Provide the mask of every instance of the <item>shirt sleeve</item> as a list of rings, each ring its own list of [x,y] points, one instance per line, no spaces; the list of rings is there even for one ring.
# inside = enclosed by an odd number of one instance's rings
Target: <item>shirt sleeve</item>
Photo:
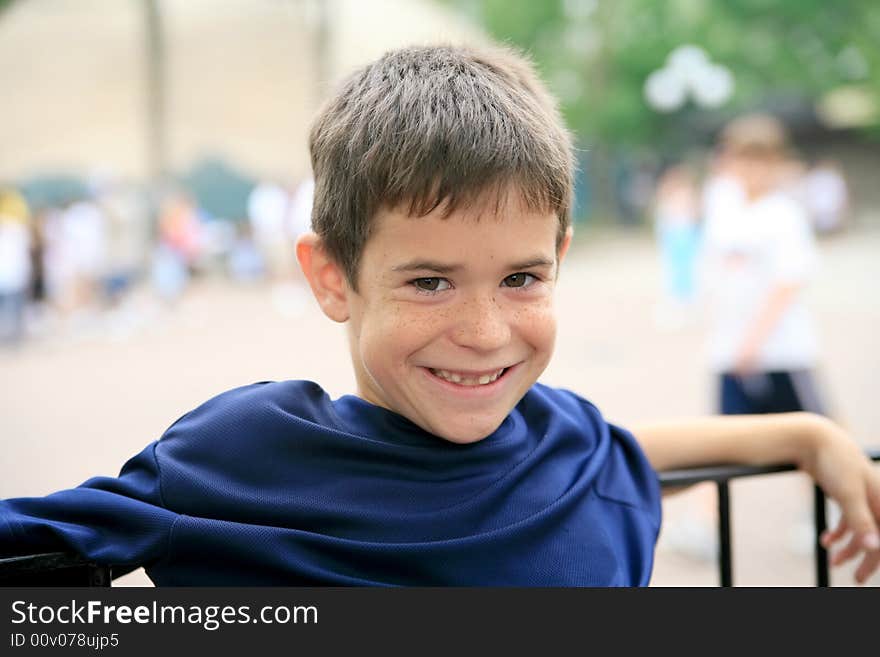
[[[177,514],[165,508],[162,497],[154,442],[124,465],[118,477],[95,477],[73,489],[57,492],[44,497],[15,498],[0,501],[0,556],[13,556],[52,551],[72,551],[98,563],[121,565],[146,565],[162,558],[166,553],[169,535]]]

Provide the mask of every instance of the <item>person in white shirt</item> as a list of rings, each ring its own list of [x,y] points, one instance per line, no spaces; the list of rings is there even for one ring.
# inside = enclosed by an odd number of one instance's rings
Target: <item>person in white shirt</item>
[[[290,277],[295,262],[294,257],[293,243],[286,231],[285,223],[291,201],[289,192],[281,185],[267,180],[255,186],[248,198],[248,215],[253,239],[263,258],[266,271],[275,282],[281,282]]]
[[[86,311],[94,308],[99,299],[100,283],[106,271],[108,251],[107,246],[107,223],[105,214],[92,198],[84,198],[72,202],[64,211],[61,218],[61,238],[69,252],[73,273],[73,293],[71,301],[73,311]]]
[[[709,342],[709,363],[720,378],[719,411],[725,414],[749,414],[807,410],[821,413],[825,411],[816,390],[813,372],[819,359],[818,340],[802,293],[817,266],[817,254],[809,218],[804,209],[780,188],[780,177],[788,154],[787,135],[781,123],[769,115],[753,114],[734,119],[722,132],[720,146],[723,156],[726,184],[736,184],[741,192],[726,194],[726,201],[705,209],[704,273],[711,311]]]
[[[728,416],[808,411],[827,414],[814,379],[819,356],[818,341],[803,293],[817,267],[817,254],[807,213],[788,192],[787,174],[789,158],[785,130],[775,118],[764,115],[746,115],[731,122],[722,132],[716,160],[702,192],[703,233],[700,260],[701,295],[708,306],[707,358],[718,384],[717,411]],[[715,560],[718,548],[715,527],[715,497],[713,487],[706,485],[690,490],[691,505],[665,520],[663,542],[672,549],[699,560]],[[801,526],[792,527],[792,548],[801,553]]]
[[[24,313],[27,300],[27,290],[30,282],[31,272],[30,250],[31,242],[30,229],[26,222],[18,218],[0,214],[0,343],[18,343],[22,337],[24,330]]]

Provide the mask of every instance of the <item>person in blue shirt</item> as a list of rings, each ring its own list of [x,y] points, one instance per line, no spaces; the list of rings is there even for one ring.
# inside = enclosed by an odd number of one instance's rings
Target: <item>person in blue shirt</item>
[[[537,383],[552,355],[555,335],[553,289],[571,239],[572,144],[552,100],[524,58],[508,50],[443,47],[411,47],[389,53],[354,74],[319,113],[309,138],[314,176],[313,232],[299,238],[296,255],[320,307],[331,320],[346,324],[357,393],[332,400],[317,383],[302,381],[263,382],[222,393],[184,416],[124,466],[118,478],[94,478],[74,489],[39,498],[10,499],[0,503],[0,555],[67,548],[104,564],[142,565],[157,585],[290,585],[647,586],[661,517],[657,470],[720,462],[761,463],[795,461],[842,505],[842,523],[824,536],[827,544],[850,538],[834,559],[863,558],[856,575],[861,582],[876,570],[880,557],[880,478],[852,440],[831,421],[806,413],[667,421],[624,429],[606,421],[596,407],[577,394]]]

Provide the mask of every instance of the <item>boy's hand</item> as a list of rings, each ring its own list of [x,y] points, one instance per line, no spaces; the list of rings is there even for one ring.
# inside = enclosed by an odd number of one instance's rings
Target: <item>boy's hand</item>
[[[811,475],[827,496],[835,500],[841,509],[841,518],[836,528],[825,531],[821,537],[822,546],[829,550],[837,543],[844,539],[845,545],[829,556],[831,565],[836,566],[862,555],[862,560],[855,573],[857,583],[864,583],[880,567],[880,533],[877,528],[880,521],[880,473],[852,439],[836,423],[826,420],[821,423],[821,429],[810,455],[799,464],[804,471]]]
[[[740,376],[747,376],[757,371],[758,353],[758,348],[750,345],[746,345],[737,356],[734,365],[734,372]]]

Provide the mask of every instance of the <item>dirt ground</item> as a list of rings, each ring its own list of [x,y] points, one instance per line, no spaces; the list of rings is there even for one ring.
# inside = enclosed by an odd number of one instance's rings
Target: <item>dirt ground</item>
[[[159,308],[147,289],[138,291],[124,310],[97,318],[81,318],[68,327],[48,326],[16,352],[0,352],[0,441],[0,498],[43,494],[78,484],[94,474],[115,475],[122,464],[187,410],[226,388],[262,380],[301,378],[318,380],[334,396],[352,391],[352,379],[342,329],[323,317],[309,296],[286,297],[281,305],[268,285],[237,286],[214,279],[197,283],[174,311]],[[704,366],[700,320],[676,329],[659,327],[654,318],[659,287],[657,258],[651,236],[642,232],[592,234],[583,230],[563,268],[557,299],[560,325],[556,354],[542,381],[573,389],[596,403],[608,418],[622,425],[641,419],[702,414],[712,410],[712,381]],[[880,277],[880,228],[860,229],[821,243],[822,267],[808,295],[817,317],[824,350],[821,381],[835,414],[864,446],[880,446],[880,412],[873,378],[880,369],[880,299],[875,286]],[[733,483],[734,577],[737,586],[809,586],[813,583],[812,560],[804,533],[810,514],[810,489],[801,474],[782,474]],[[665,524],[657,550],[653,586],[714,586],[718,581],[716,564],[688,548],[688,520],[702,504],[711,504],[711,495],[693,491],[665,499]],[[852,585],[851,568],[844,566],[831,573],[834,585]],[[118,579],[116,585],[150,585],[142,570]]]

